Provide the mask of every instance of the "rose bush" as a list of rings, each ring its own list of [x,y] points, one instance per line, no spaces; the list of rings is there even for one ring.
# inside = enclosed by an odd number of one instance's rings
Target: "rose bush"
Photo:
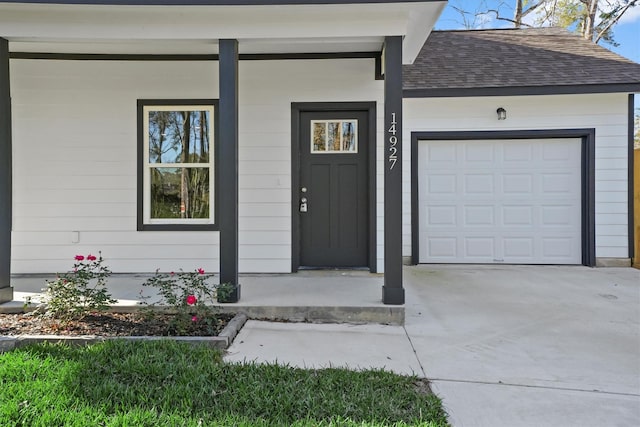
[[[210,282],[214,275],[205,273],[204,269],[199,268],[192,272],[171,272],[167,274],[156,271],[153,277],[149,278],[142,286],[155,288],[159,297],[157,301],[149,302],[152,296],[144,296],[142,290],[140,296],[144,315],[150,318],[158,316],[160,307],[167,307],[176,314],[172,318],[169,327],[173,335],[191,335],[195,329],[208,330],[214,335],[219,321],[216,308],[216,285]]]
[[[86,257],[82,255],[76,255],[72,271],[66,273],[58,274],[55,280],[47,282],[43,297],[43,313],[62,321],[79,320],[90,312],[106,310],[112,304],[116,302],[106,288],[106,282],[111,273],[110,269],[104,265],[101,254],[97,257],[91,254]]]

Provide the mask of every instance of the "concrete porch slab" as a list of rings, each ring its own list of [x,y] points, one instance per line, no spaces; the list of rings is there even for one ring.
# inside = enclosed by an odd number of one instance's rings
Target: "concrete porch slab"
[[[404,323],[404,306],[383,305],[381,299],[382,295],[383,275],[355,270],[318,270],[316,271],[303,271],[292,274],[248,274],[240,275],[241,299],[238,303],[220,305],[222,312],[245,313],[249,318],[267,320],[304,321],[322,323],[346,323],[363,324],[367,323],[400,325]],[[151,303],[156,297],[151,288],[143,287],[142,283],[151,275],[145,274],[114,274],[109,278],[108,285],[110,293],[119,301],[113,308],[114,311],[130,311],[138,308],[141,294],[150,297]],[[27,298],[38,298],[46,284],[46,280],[51,280],[54,276],[36,275],[13,277],[14,301],[0,305],[0,312],[21,311]]]

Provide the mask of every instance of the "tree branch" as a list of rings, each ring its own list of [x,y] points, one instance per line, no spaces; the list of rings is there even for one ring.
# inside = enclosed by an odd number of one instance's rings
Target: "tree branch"
[[[518,21],[514,19],[507,18],[501,17],[498,10],[494,9],[489,9],[485,12],[489,13],[493,13],[496,15],[495,19],[498,20],[509,22],[514,24],[518,24]],[[528,24],[520,22],[519,24],[531,28],[532,26]]]
[[[526,10],[521,12],[521,17],[524,17],[535,10],[546,2],[546,0],[542,0],[537,3],[531,6]]]
[[[639,0],[630,0],[624,7],[617,16],[610,21],[598,34],[594,40],[594,43],[598,43],[600,39],[604,36],[611,27],[617,23],[624,14],[630,7],[634,7]]]

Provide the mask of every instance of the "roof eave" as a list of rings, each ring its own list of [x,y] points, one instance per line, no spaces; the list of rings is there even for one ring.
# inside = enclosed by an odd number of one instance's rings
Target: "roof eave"
[[[403,89],[403,98],[429,98],[452,97],[501,96],[546,95],[579,94],[612,93],[631,93],[640,92],[640,82],[634,83],[623,83],[601,84],[577,85],[537,86],[526,86],[459,88],[440,88],[418,89]]]

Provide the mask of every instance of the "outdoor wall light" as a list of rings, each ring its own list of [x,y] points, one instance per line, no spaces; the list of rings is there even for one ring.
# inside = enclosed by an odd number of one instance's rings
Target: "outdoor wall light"
[[[506,111],[503,107],[499,107],[496,111],[496,112],[498,116],[498,120],[506,120]]]

